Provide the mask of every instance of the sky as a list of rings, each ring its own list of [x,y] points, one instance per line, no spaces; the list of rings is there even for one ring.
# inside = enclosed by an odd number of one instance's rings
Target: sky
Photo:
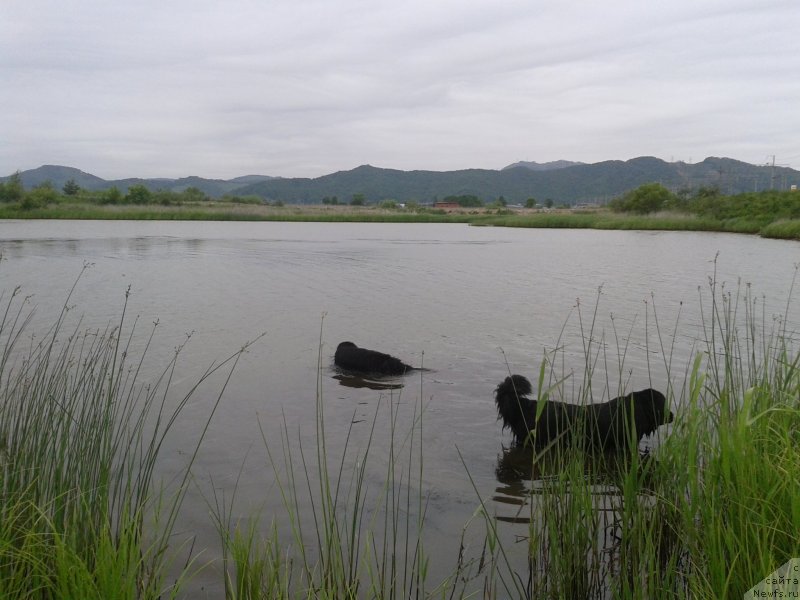
[[[800,3],[796,0],[567,0],[543,2],[539,0],[225,0],[1,0],[0,5],[0,176],[46,164],[71,166],[106,179],[197,176],[225,179],[251,174],[291,177],[315,177],[364,165],[404,170],[498,169],[518,161],[548,162],[561,159],[591,163],[653,155],[667,161],[699,162],[708,156],[723,156],[755,164],[775,164],[800,169]]]

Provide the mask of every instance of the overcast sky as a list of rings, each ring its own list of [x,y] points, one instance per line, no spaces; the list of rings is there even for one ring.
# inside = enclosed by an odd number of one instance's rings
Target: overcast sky
[[[224,179],[249,174],[311,178],[364,164],[404,170],[498,169],[520,160],[543,162],[561,159],[590,162],[649,155],[695,163],[708,156],[725,156],[757,164],[772,162],[800,169],[800,2],[796,0],[671,0],[667,1],[339,0],[0,0],[0,176],[50,163],[71,166],[105,178],[199,176]]]

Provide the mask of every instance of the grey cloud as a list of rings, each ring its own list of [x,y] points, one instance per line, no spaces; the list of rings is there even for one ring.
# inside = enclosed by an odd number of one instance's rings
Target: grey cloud
[[[13,4],[0,21],[0,66],[6,86],[0,86],[0,140],[0,174],[56,161],[109,177],[201,175],[224,178],[252,172],[288,176],[316,176],[366,163],[401,169],[497,168],[518,160],[599,160],[628,158],[645,154],[687,160],[715,153],[757,163],[772,153],[795,161],[800,87],[794,74],[800,71],[796,32],[800,21],[794,2],[768,1],[637,3],[620,0],[602,3],[487,2],[269,1],[116,3],[95,1],[30,0]]]

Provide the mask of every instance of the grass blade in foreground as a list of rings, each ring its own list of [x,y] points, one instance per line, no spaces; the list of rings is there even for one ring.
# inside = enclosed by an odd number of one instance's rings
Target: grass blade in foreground
[[[174,598],[188,572],[179,573],[177,582],[167,582],[167,571],[175,549],[168,545],[187,485],[193,455],[176,485],[167,495],[154,489],[154,469],[162,443],[196,389],[215,372],[228,370],[226,381],[208,417],[209,421],[243,349],[207,371],[184,397],[172,402],[169,389],[182,346],[153,383],[140,382],[142,362],[155,330],[155,326],[137,363],[131,353],[137,323],[127,331],[124,306],[118,326],[84,330],[81,319],[69,327],[71,290],[55,323],[37,343],[33,334],[28,348],[23,344],[32,309],[17,289],[8,297],[0,323],[0,587],[2,598]],[[205,432],[196,439],[195,454]]]

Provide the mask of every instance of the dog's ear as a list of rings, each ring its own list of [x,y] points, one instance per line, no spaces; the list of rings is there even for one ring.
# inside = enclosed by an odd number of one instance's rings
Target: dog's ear
[[[505,380],[510,382],[512,388],[518,396],[529,396],[532,392],[532,386],[530,382],[525,376],[514,374],[509,377]]]

